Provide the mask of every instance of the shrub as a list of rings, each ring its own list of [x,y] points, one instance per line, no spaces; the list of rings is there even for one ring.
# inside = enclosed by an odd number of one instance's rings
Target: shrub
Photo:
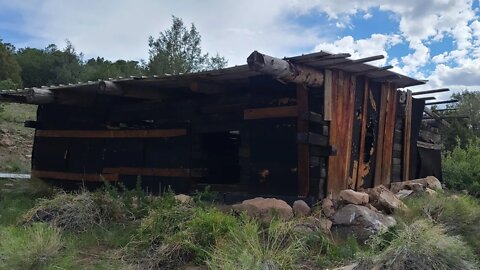
[[[37,269],[45,265],[57,255],[62,246],[61,236],[59,230],[56,228],[43,224],[36,223],[28,227],[5,227],[0,230],[0,269]]]
[[[479,200],[467,195],[459,195],[449,196],[446,194],[439,193],[435,196],[421,196],[409,198],[405,202],[410,210],[398,213],[397,217],[408,223],[412,222],[419,217],[429,218],[435,222],[443,225],[449,234],[454,235],[461,235],[466,242],[473,247],[476,253],[480,256],[480,204]]]
[[[28,224],[35,222],[45,222],[63,229],[79,232],[84,232],[96,226],[101,226],[113,221],[120,221],[125,219],[124,209],[122,203],[114,198],[104,193],[97,192],[93,193],[87,191],[83,191],[77,194],[59,193],[51,199],[42,199],[29,211],[23,217],[21,223]]]
[[[268,228],[261,229],[259,224],[255,221],[245,217],[240,227],[234,231],[230,231],[225,240],[218,242],[209,259],[207,259],[207,265],[212,269],[294,269],[305,249],[302,239],[293,230],[294,226],[294,222],[282,222],[277,220],[273,220]]]
[[[371,256],[362,258],[360,264],[356,269],[444,269],[478,269],[478,263],[475,256],[471,250],[459,237],[447,235],[444,227],[433,223],[427,219],[420,219],[408,225],[404,225],[395,230],[391,230],[383,234],[373,236],[370,240],[372,251]]]
[[[443,162],[443,169],[444,181],[447,187],[458,190],[467,190],[472,195],[480,198],[480,166],[477,164],[480,164],[480,138],[471,141],[464,149],[457,145],[453,150],[444,154],[442,162]]]

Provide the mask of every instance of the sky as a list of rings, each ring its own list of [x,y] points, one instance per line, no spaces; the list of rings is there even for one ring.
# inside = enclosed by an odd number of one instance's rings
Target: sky
[[[101,56],[111,60],[122,59],[135,60],[148,59],[148,36],[154,36],[171,26],[171,15],[182,18],[186,24],[194,23],[202,36],[202,49],[212,54],[218,53],[228,59],[230,66],[246,64],[246,57],[255,50],[277,57],[292,56],[320,51],[336,53],[350,53],[353,59],[381,54],[386,58],[371,63],[379,66],[390,65],[395,66],[392,70],[415,78],[428,80],[427,85],[411,88],[415,90],[449,87],[454,91],[467,90],[480,90],[480,0],[303,0],[206,0],[202,1],[186,0],[165,1],[161,0],[85,0],[81,1],[65,0],[0,0],[0,38],[19,47],[32,47],[43,48],[53,43],[63,47],[67,39],[71,41],[77,50],[83,53],[85,59]],[[447,97],[451,94],[438,94],[438,98]]]

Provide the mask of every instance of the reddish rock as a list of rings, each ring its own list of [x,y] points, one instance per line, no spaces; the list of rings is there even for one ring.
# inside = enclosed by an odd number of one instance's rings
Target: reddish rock
[[[364,205],[368,203],[369,201],[369,196],[367,193],[361,192],[357,192],[353,190],[349,189],[345,190],[342,190],[339,195],[341,200],[349,204]]]
[[[436,177],[432,176],[427,176],[429,177],[401,182],[395,182],[390,184],[390,188],[393,193],[396,193],[403,189],[407,189],[406,187],[411,184],[416,183],[422,184],[425,187],[435,190],[442,189],[442,187],[441,183]]]
[[[331,217],[334,215],[335,211],[332,199],[326,198],[322,200],[322,211],[325,215],[327,217]]]
[[[406,209],[407,207],[394,193],[384,186],[381,185],[374,188],[368,189],[367,191],[370,196],[370,203],[376,208],[387,212],[391,212],[396,209]]]
[[[311,208],[302,200],[298,200],[293,203],[293,212],[295,216],[308,216],[311,212]]]
[[[259,197],[252,199],[243,201],[242,203],[233,205],[232,208],[237,211],[246,212],[250,216],[268,222],[275,216],[277,216],[282,219],[291,219],[293,216],[293,212],[292,208],[286,202],[282,200],[271,198],[266,198]]]

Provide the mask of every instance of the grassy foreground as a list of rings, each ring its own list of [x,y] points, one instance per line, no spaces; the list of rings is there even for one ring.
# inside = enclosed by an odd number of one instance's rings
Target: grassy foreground
[[[357,269],[371,269],[380,265],[384,269],[479,269],[477,259],[480,254],[480,201],[466,195],[452,195],[440,193],[436,196],[411,198],[405,201],[410,211],[395,213],[398,225],[369,239],[366,243],[357,243],[354,237],[339,237],[318,229],[304,229],[308,218],[297,218],[287,221],[275,219],[268,223],[259,222],[240,213],[235,213],[201,198],[211,198],[210,194],[198,193],[191,202],[183,204],[176,201],[170,192],[159,198],[147,197],[138,190],[120,192],[115,188],[109,187],[102,191],[69,193],[54,191],[38,182],[12,181],[0,193],[0,269],[184,269],[188,266],[199,266],[205,269],[325,269],[357,262]],[[313,215],[320,215],[318,209]]]

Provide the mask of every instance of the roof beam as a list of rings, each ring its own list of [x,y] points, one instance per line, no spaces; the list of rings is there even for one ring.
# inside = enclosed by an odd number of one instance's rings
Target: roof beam
[[[447,88],[442,88],[438,89],[433,89],[422,91],[413,92],[412,94],[413,96],[418,95],[429,94],[434,93],[447,92],[451,89]]]
[[[277,80],[299,84],[303,84],[312,87],[318,87],[323,85],[324,79],[323,72],[317,70],[310,67],[299,64],[296,64],[289,61],[277,58],[260,53],[258,51],[254,51],[247,59],[248,66],[251,70],[270,75],[277,79]]]
[[[354,75],[358,76],[372,73],[380,71],[389,70],[387,69],[391,69],[394,67],[391,65],[387,65],[389,66],[379,67],[373,67],[369,69],[362,71],[354,73]]]
[[[424,112],[431,117],[439,122],[443,125],[447,127],[451,126],[450,125],[450,124],[441,118],[437,113],[433,112],[432,112],[430,108],[424,107]]]
[[[436,98],[437,97],[430,96],[428,97],[420,97],[415,99],[422,100],[426,100],[424,101],[429,100],[435,100]]]
[[[450,100],[439,101],[426,103],[425,105],[435,105],[442,104],[455,103],[459,101],[456,99],[452,99]]]

